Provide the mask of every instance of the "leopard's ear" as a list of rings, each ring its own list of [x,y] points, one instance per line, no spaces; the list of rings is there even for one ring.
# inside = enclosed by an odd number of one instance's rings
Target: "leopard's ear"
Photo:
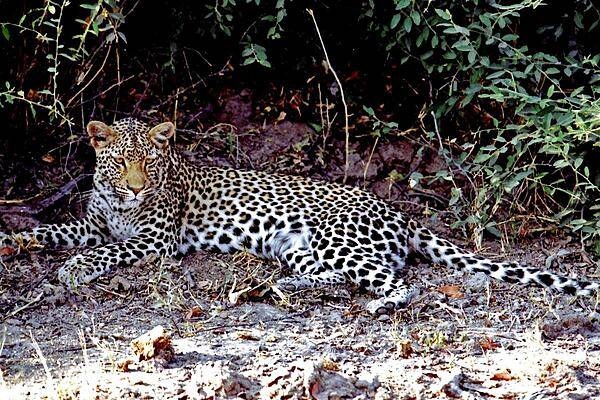
[[[170,138],[174,135],[175,131],[175,126],[170,122],[164,122],[154,127],[149,131],[148,136],[150,140],[157,148],[162,149],[168,147],[168,143]]]
[[[91,145],[97,150],[105,147],[116,139],[118,135],[111,127],[102,122],[98,121],[90,121],[87,125],[86,129],[89,136]]]

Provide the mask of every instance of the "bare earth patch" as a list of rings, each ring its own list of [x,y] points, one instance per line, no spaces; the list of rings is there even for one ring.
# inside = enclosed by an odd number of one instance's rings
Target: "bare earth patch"
[[[489,281],[481,275],[466,276],[437,266],[419,265],[406,271],[411,281],[419,283],[423,292],[410,307],[391,316],[371,317],[362,308],[371,297],[347,286],[288,295],[269,291],[267,286],[283,273],[278,266],[243,254],[228,256],[199,253],[179,261],[159,260],[145,265],[128,267],[75,295],[67,295],[53,282],[57,263],[35,268],[40,259],[34,254],[21,256],[4,266],[0,302],[5,317],[1,325],[0,392],[12,398],[159,398],[202,399],[225,398],[264,399],[415,399],[419,398],[586,399],[600,397],[600,324],[595,302],[556,297],[539,289],[518,288]],[[161,325],[172,346],[172,357],[141,357],[132,351],[131,341]],[[24,285],[48,270],[37,284],[23,292]]]

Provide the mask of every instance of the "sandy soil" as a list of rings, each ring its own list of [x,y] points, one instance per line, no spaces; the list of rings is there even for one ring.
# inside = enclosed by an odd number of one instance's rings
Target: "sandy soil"
[[[1,302],[5,316],[1,325],[0,392],[6,398],[147,398],[342,399],[497,398],[508,399],[587,399],[600,396],[600,323],[594,302],[555,297],[539,289],[518,288],[489,282],[483,275],[466,276],[434,266],[420,264],[409,270],[407,275],[422,286],[422,293],[408,309],[376,318],[362,310],[370,296],[347,286],[281,296],[268,290],[268,284],[284,272],[278,267],[243,254],[225,256],[201,253],[176,261],[162,261],[125,268],[76,295],[63,295],[50,273],[38,283],[24,288],[25,279],[35,274],[36,257],[25,256],[4,266]],[[173,347],[173,358],[142,360],[132,352],[131,340],[159,325],[165,328]]]

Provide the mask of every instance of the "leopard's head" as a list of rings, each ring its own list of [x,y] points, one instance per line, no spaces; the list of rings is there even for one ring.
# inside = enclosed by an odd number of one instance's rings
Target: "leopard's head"
[[[87,129],[91,144],[96,152],[96,171],[94,175],[95,188],[114,201],[118,201],[123,208],[135,207],[142,203],[144,199],[162,189],[169,170],[170,155],[169,140],[175,132],[175,126],[170,122],[165,122],[151,128],[146,124],[135,119],[127,118],[118,121],[111,126],[99,121],[88,122]]]

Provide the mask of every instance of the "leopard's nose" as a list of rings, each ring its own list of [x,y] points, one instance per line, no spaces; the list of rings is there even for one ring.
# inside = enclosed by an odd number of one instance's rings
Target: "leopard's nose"
[[[133,187],[129,185],[127,186],[129,190],[130,190],[135,194],[133,195],[137,195],[143,188],[144,187]]]

